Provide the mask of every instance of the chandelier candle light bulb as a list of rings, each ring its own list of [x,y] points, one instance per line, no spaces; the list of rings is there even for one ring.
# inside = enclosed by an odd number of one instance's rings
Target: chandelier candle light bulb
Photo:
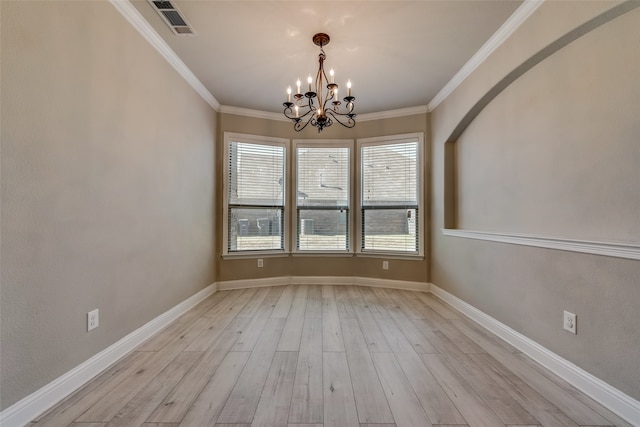
[[[285,117],[293,121],[295,131],[302,131],[309,123],[320,132],[326,127],[331,126],[335,120],[343,126],[349,128],[354,128],[356,115],[353,111],[355,99],[352,95],[351,88],[351,80],[347,82],[348,94],[343,100],[344,104],[338,98],[338,86],[335,82],[335,71],[331,68],[328,77],[324,69],[324,63],[327,58],[323,48],[329,43],[330,37],[322,32],[314,35],[312,39],[314,44],[320,47],[319,66],[315,79],[315,85],[311,73],[308,77],[308,92],[301,94],[301,79],[296,80],[297,90],[292,103],[291,94],[291,85],[287,89],[287,102],[283,103]]]

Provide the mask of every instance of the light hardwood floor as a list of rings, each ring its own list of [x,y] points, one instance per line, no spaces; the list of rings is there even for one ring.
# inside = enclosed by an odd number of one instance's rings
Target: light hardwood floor
[[[87,427],[124,426],[166,427],[189,426],[339,427],[506,426],[599,426],[628,424],[498,338],[485,331],[430,294],[386,289],[351,286],[281,286],[217,292],[164,329],[108,370],[31,423],[31,426],[64,426]]]

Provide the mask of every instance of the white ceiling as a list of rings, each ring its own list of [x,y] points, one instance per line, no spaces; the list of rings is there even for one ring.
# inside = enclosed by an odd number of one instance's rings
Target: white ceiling
[[[316,32],[326,32],[332,40],[325,48],[326,55],[325,70],[335,69],[337,83],[344,89],[348,78],[352,80],[357,114],[427,105],[521,4],[522,0],[420,1],[268,1],[172,0],[195,30],[196,35],[174,35],[146,0],[133,0],[135,7],[219,102],[223,105],[272,112],[281,112],[287,86],[294,88],[298,77],[304,82],[309,73],[317,73],[319,48],[312,43],[311,38]]]

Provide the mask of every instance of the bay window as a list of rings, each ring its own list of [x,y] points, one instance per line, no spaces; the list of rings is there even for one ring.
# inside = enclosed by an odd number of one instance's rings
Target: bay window
[[[291,153],[288,139],[264,137],[231,133],[225,133],[224,211],[223,256],[247,256],[277,254],[338,254],[364,256],[423,257],[423,134],[419,133],[360,139],[354,144],[354,140],[294,140]]]

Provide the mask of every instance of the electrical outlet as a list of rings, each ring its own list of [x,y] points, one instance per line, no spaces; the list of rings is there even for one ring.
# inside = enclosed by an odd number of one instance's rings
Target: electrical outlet
[[[87,331],[91,331],[99,326],[99,311],[100,310],[96,309],[87,313]]]
[[[384,260],[382,266],[383,270],[388,270],[389,268],[389,261]]]
[[[260,268],[262,268],[264,264],[263,263],[263,259],[257,259],[257,266]]]
[[[574,334],[577,334],[576,315],[576,314],[565,311],[564,310],[563,327],[564,329]]]

